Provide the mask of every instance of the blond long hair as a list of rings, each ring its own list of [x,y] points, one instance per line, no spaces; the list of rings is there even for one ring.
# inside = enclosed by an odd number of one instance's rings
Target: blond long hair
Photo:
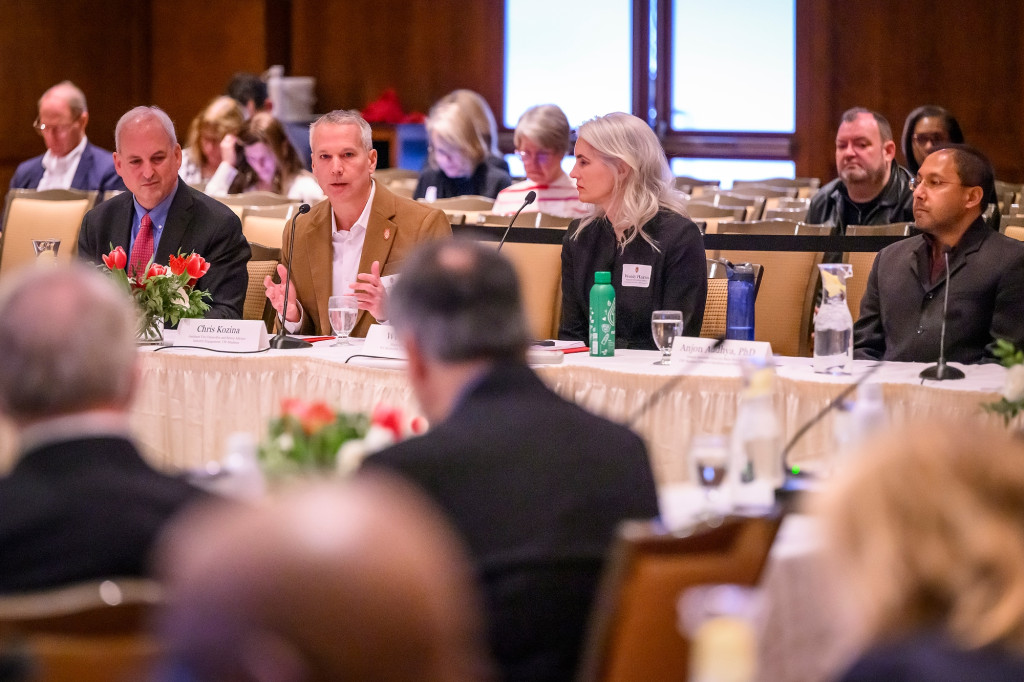
[[[924,629],[940,629],[967,648],[997,644],[1024,653],[1024,441],[1000,429],[980,428],[978,424],[921,424],[890,433],[864,447],[862,456],[820,503],[837,564],[853,588],[871,636],[878,641]]]
[[[617,232],[623,232],[620,249],[639,236],[657,249],[657,243],[642,229],[662,208],[686,216],[683,194],[674,188],[674,180],[663,149],[652,129],[639,118],[622,112],[616,112],[590,119],[579,127],[578,136],[592,146],[598,154],[598,161],[612,169],[614,178],[612,203],[615,207],[615,215],[608,215],[604,208],[595,206],[595,211],[581,221],[580,230],[601,217],[607,217]]]

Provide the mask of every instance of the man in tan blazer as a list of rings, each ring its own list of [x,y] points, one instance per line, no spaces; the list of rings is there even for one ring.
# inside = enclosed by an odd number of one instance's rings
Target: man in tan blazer
[[[281,285],[266,277],[267,296],[279,314],[283,306],[287,263],[291,263],[292,276],[286,325],[291,333],[324,335],[332,333],[328,315],[329,296],[352,294],[360,310],[352,336],[364,337],[370,325],[387,320],[387,296],[382,278],[400,272],[401,262],[419,241],[451,237],[451,226],[443,212],[395,195],[372,179],[378,155],[372,148],[370,125],[356,112],[340,110],[324,115],[310,127],[313,172],[327,198],[296,221],[294,251],[289,251],[290,227],[286,226],[283,238],[283,264],[278,266]]]

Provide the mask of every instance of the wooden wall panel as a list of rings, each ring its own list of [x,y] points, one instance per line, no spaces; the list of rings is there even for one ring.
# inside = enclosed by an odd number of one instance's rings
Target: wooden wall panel
[[[232,74],[238,71],[263,72],[267,67],[265,2],[254,0],[152,0],[153,39],[152,44],[152,101],[137,104],[155,104],[166,110],[175,123],[180,141],[184,144],[190,121],[212,98],[222,93]]]
[[[437,98],[456,88],[469,88],[481,92],[496,112],[502,107],[504,4],[501,0],[378,0],[374,2],[351,0],[293,0],[293,74],[317,77],[318,112],[339,108],[362,108],[389,87],[395,88],[404,109],[425,112]]]
[[[147,46],[149,27],[148,3],[131,0],[63,0],[59,3],[0,0],[0,80],[4,89],[4,104],[0,111],[0,187],[7,187],[17,163],[46,151],[42,141],[30,127],[37,114],[36,101],[49,86],[69,78],[85,92],[90,112],[89,139],[106,148],[113,147],[113,129],[118,117],[134,103],[149,94],[149,54]]]

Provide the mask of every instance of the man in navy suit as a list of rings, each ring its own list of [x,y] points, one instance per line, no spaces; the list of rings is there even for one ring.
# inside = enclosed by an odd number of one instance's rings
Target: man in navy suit
[[[48,89],[38,102],[38,116],[33,126],[44,140],[47,149],[46,153],[23,162],[17,167],[10,184],[10,188],[98,190],[101,194],[109,190],[124,190],[125,186],[115,170],[111,152],[91,144],[84,133],[89,117],[85,97],[81,90],[69,81],[64,81]]]
[[[515,272],[509,262],[492,249],[471,241],[444,240],[426,243],[408,258],[390,299],[395,332],[408,353],[408,375],[418,401],[432,425],[430,432],[368,457],[363,467],[396,471],[419,485],[446,511],[470,549],[486,598],[489,641],[505,682],[554,682],[573,678],[581,642],[603,561],[620,521],[655,517],[658,511],[654,481],[644,445],[638,436],[565,400],[549,390],[525,362],[528,333]]]
[[[129,271],[143,269],[148,260],[166,266],[171,255],[197,253],[210,264],[209,270],[195,285],[211,295],[207,318],[241,319],[248,282],[247,265],[252,252],[243,234],[239,217],[225,205],[186,185],[178,176],[182,155],[170,118],[158,107],[135,107],[122,116],[115,129],[116,151],[114,155],[115,168],[130,190],[103,203],[85,214],[79,235],[78,249],[80,258],[99,264],[112,247],[122,246],[129,255]]]
[[[0,410],[18,431],[19,453],[11,474],[0,479],[0,592],[30,591],[110,577],[147,575],[149,553],[165,522],[185,505],[204,497],[201,492],[183,481],[156,471],[144,461],[129,435],[129,406],[140,378],[135,341],[137,318],[131,300],[111,280],[87,265],[75,264],[69,268],[27,268],[4,286],[0,299]]]

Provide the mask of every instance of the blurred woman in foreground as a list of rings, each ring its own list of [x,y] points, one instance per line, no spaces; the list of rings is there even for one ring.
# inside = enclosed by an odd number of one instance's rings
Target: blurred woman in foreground
[[[595,205],[589,216],[570,224],[562,247],[562,315],[558,338],[588,342],[589,296],[596,271],[609,271],[616,295],[616,347],[656,350],[651,331],[651,313],[656,310],[681,310],[685,336],[698,336],[702,325],[707,287],[706,261],[702,236],[696,225],[686,216],[681,193],[673,188],[673,178],[661,145],[651,128],[639,118],[623,113],[613,113],[587,121],[580,127],[575,148],[576,162],[570,176],[575,179],[580,201]]]
[[[561,163],[569,149],[571,129],[564,113],[557,105],[548,104],[531,107],[519,119],[513,136],[517,153],[523,162],[527,179],[512,185],[499,193],[492,210],[493,214],[510,215],[516,213],[529,191],[535,191],[537,195],[535,202],[526,208],[527,211],[540,212],[562,217],[579,218],[586,216],[592,208],[580,202],[574,182],[562,170]]]
[[[859,607],[871,646],[841,679],[845,682],[904,680],[928,682],[1024,680],[1024,442],[1004,429],[982,429],[976,424],[931,424],[887,434],[862,449],[862,456],[837,482],[836,489],[823,493],[823,512],[838,571],[850,586],[851,602]]]

